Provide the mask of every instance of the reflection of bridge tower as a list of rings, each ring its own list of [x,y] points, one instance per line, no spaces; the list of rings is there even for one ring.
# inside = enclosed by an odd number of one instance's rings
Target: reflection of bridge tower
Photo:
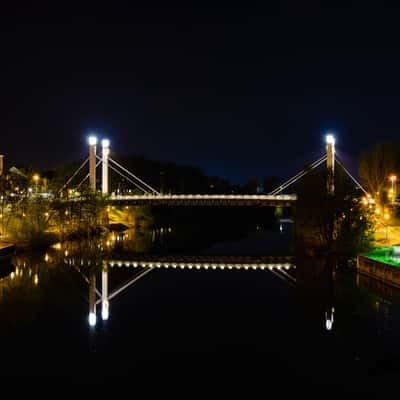
[[[108,320],[109,316],[109,306],[108,283],[108,266],[106,262],[103,262],[102,277],[102,286],[101,295],[96,288],[96,274],[92,273],[89,278],[89,312],[88,321],[90,326],[94,327],[97,322],[97,313],[96,309],[99,302],[101,302],[101,317],[103,321]],[[97,301],[97,296],[101,297],[101,299]]]
[[[88,316],[90,326],[95,326],[96,324],[97,317],[96,316],[96,278],[95,273],[91,273],[89,280],[89,318]]]
[[[108,320],[109,315],[109,311],[108,290],[108,267],[107,263],[103,261],[102,278],[102,284],[101,301],[101,305],[102,309],[101,313],[102,317],[102,320]]]

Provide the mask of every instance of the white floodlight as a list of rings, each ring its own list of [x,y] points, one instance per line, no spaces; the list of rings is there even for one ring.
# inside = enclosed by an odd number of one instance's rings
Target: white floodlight
[[[97,137],[92,135],[93,136],[89,136],[88,141],[89,145],[91,145],[92,146],[97,144]]]
[[[329,144],[333,144],[334,146],[335,142],[335,136],[332,134],[327,134],[325,138],[326,139],[326,143]]]

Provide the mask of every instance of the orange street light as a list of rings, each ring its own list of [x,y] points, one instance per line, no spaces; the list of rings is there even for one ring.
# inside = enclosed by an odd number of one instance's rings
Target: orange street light
[[[37,173],[33,175],[32,178],[35,183],[35,191],[37,194],[38,190],[38,183],[40,179],[39,173],[38,175]]]

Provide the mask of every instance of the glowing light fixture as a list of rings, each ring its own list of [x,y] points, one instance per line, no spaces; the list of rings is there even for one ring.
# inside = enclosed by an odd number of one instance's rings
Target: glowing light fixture
[[[88,141],[89,145],[91,145],[92,146],[97,144],[97,137],[92,135],[90,137],[89,135]]]
[[[327,144],[333,144],[334,146],[335,142],[335,138],[333,134],[327,134],[325,138]]]
[[[103,139],[101,143],[102,145],[102,147],[109,147],[110,145],[110,140],[106,139]]]
[[[109,304],[108,300],[106,300],[102,302],[102,320],[104,321],[108,320],[109,316]]]
[[[96,325],[96,314],[92,312],[90,312],[89,315],[88,319],[89,323],[90,326],[93,327]]]

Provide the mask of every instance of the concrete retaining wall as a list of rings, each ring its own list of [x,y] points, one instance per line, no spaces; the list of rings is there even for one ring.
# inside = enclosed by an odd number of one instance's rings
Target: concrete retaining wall
[[[357,258],[357,269],[359,273],[369,276],[378,280],[384,283],[400,288],[400,267],[397,267],[371,259],[367,257],[359,255]]]

